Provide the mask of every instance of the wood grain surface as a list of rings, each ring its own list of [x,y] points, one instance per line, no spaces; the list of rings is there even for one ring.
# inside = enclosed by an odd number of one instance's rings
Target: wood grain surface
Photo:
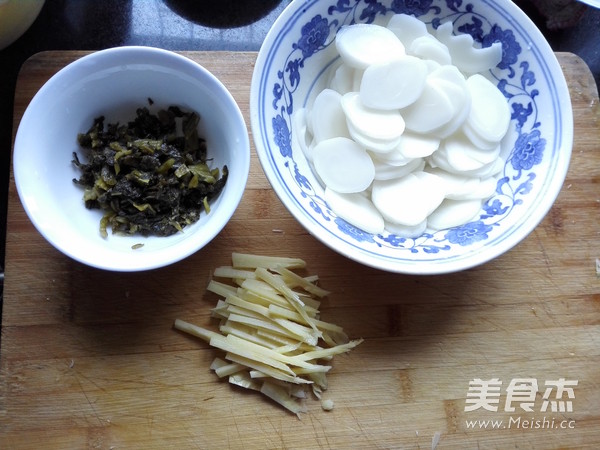
[[[298,449],[321,448],[346,449],[430,449],[439,436],[438,449],[505,448],[550,449],[598,448],[600,441],[600,281],[595,264],[600,255],[600,111],[597,88],[586,64],[573,54],[557,54],[570,87],[575,121],[575,139],[570,170],[555,206],[534,232],[517,247],[494,261],[469,271],[441,276],[407,276],[382,272],[346,259],[315,240],[295,221],[273,193],[252,148],[251,174],[241,205],[226,228],[205,249],[170,267],[145,273],[111,273],[90,268],[68,259],[47,243],[31,224],[20,205],[11,174],[9,198],[0,377],[0,449],[168,449]],[[215,266],[229,264],[232,251],[301,257],[307,261],[307,274],[319,274],[322,286],[333,292],[322,305],[322,318],[343,326],[351,337],[366,339],[354,352],[335,358],[327,396],[335,401],[335,410],[326,413],[314,398],[306,402],[309,410],[300,420],[256,393],[242,391],[218,380],[208,367],[218,353],[203,342],[172,330],[174,318],[214,328],[209,315],[217,297],[204,291]],[[204,65],[224,82],[240,105],[249,126],[249,87],[256,53],[186,52],[186,56]],[[33,95],[48,78],[83,52],[48,52],[35,55],[22,67],[15,95],[14,130]],[[466,410],[470,382],[477,379],[501,381],[497,411]],[[571,401],[572,411],[543,411],[548,381],[577,381],[571,400],[564,391],[560,401]],[[538,384],[531,412],[510,386],[522,379]]]

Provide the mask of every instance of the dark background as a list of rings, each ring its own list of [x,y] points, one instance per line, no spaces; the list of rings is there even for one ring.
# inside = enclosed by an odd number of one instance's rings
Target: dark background
[[[0,52],[0,282],[4,266],[7,196],[12,139],[13,99],[19,69],[27,58],[38,52],[48,50],[95,50],[124,45],[147,45],[172,50],[213,50],[258,51],[271,25],[291,0],[222,0],[207,2],[192,0],[47,0],[38,18],[27,32],[18,40]],[[537,0],[515,0],[517,4],[529,15],[548,40],[555,51],[567,51],[580,55],[591,69],[598,84],[600,82],[600,10],[590,7],[581,10],[581,14],[557,30],[549,21],[550,18],[533,5]],[[546,6],[553,3],[549,0],[542,4]]]

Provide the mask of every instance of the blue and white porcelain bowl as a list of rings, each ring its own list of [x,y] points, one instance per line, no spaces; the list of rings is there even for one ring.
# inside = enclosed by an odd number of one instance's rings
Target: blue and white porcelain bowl
[[[315,237],[339,253],[368,266],[392,272],[411,274],[436,274],[460,271],[487,262],[511,249],[531,233],[551,208],[562,187],[568,169],[572,147],[573,125],[571,102],[564,76],[553,52],[541,33],[524,13],[509,0],[294,0],[272,26],[258,55],[251,86],[251,126],[257,152],[266,176],[282,202],[298,221]],[[501,63],[484,75],[500,89],[509,105],[512,116],[509,131],[502,144],[508,154],[493,197],[486,201],[477,217],[465,225],[438,231],[428,231],[416,238],[406,238],[385,232],[375,235],[363,232],[335,215],[324,199],[324,189],[315,176],[301,149],[294,142],[292,119],[294,112],[309,105],[326,84],[329,71],[339,59],[334,42],[338,30],[344,25],[359,23],[385,24],[394,13],[411,14],[424,21],[430,30],[452,20],[455,34],[470,34],[477,45],[485,47],[501,41],[503,52]]]

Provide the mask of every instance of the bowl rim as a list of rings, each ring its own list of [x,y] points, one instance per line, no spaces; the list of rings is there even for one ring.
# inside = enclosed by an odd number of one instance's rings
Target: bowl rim
[[[409,262],[397,261],[394,257],[388,256],[376,255],[341,239],[322,227],[305,211],[295,204],[289,189],[279,183],[279,177],[269,144],[270,137],[265,136],[265,124],[261,122],[261,96],[268,91],[264,85],[268,77],[266,65],[277,51],[284,34],[295,28],[298,17],[309,12],[316,14],[316,11],[310,9],[314,4],[323,5],[316,0],[293,0],[277,19],[267,34],[259,52],[252,77],[250,101],[252,133],[258,157],[266,175],[279,198],[289,211],[308,232],[330,248],[352,260],[368,266],[390,272],[417,275],[432,275],[450,273],[466,270],[486,263],[509,251],[531,234],[551,209],[561,190],[569,168],[573,142],[573,117],[569,90],[561,68],[554,52],[545,38],[528,16],[516,5],[510,1],[504,1],[499,4],[485,0],[486,5],[495,8],[502,8],[513,17],[511,25],[521,30],[524,34],[536,38],[530,44],[537,47],[537,51],[550,57],[543,60],[548,72],[560,75],[552,78],[561,108],[562,137],[558,140],[561,144],[559,158],[562,164],[557,164],[555,176],[560,182],[554,182],[545,187],[545,196],[536,204],[535,213],[531,211],[524,213],[519,233],[512,233],[494,246],[481,248],[468,253],[461,259],[448,263],[442,259],[434,260],[416,260]],[[311,18],[307,15],[307,21]]]
[[[250,166],[250,142],[247,124],[238,103],[223,82],[201,64],[181,54],[172,51],[154,47],[133,45],[108,48],[87,53],[63,67],[47,80],[34,95],[24,111],[15,135],[12,157],[12,164],[15,187],[22,206],[31,222],[40,234],[55,248],[72,259],[94,268],[117,272],[136,272],[157,269],[181,261],[206,246],[221,232],[235,212],[242,199],[248,179]],[[209,83],[211,88],[218,89],[220,101],[224,101],[233,121],[239,125],[239,147],[242,151],[236,155],[239,171],[234,174],[239,191],[228,196],[228,201],[219,205],[219,213],[210,218],[212,227],[201,228],[194,240],[190,234],[188,238],[178,241],[171,245],[145,252],[122,261],[118,258],[121,253],[116,252],[116,257],[108,261],[95,259],[93,255],[82,255],[62,243],[56,242],[41,223],[41,218],[32,211],[25,180],[24,169],[27,163],[27,157],[22,148],[23,134],[31,125],[33,110],[43,107],[44,96],[75,70],[85,70],[87,74],[92,74],[96,71],[105,71],[120,65],[123,57],[131,58],[127,62],[135,66],[147,64],[167,68]],[[226,183],[223,195],[232,183]],[[153,235],[152,239],[163,239]]]

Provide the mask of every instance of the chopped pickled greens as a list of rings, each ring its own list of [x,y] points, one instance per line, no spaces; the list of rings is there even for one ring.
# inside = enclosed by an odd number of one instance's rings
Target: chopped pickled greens
[[[228,175],[227,165],[220,169],[210,167],[207,158],[206,141],[198,135],[199,116],[196,112],[183,110],[175,105],[153,114],[145,107],[138,108],[134,119],[126,124],[112,123],[105,126],[103,116],[96,118],[88,132],[78,134],[77,139],[87,162],[81,160],[76,152],[73,153],[73,164],[82,171],[80,177],[72,180],[84,189],[83,200],[87,209],[101,209],[104,213],[99,226],[101,235],[106,237],[110,228],[113,234],[168,236],[179,232],[186,226],[198,221],[202,212],[210,214],[210,201],[218,195],[225,185]]]

